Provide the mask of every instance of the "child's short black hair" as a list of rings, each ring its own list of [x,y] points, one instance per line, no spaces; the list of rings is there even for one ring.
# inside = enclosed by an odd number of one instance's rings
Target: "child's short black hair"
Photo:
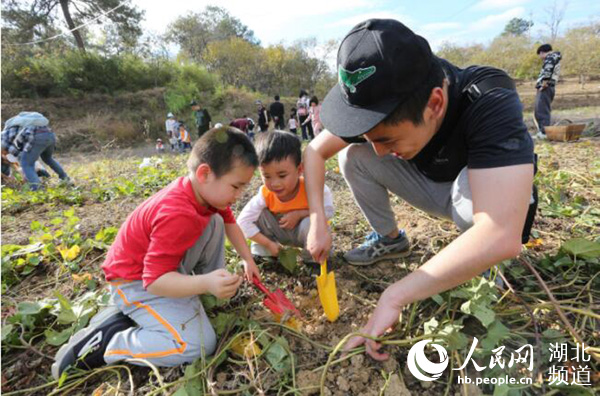
[[[205,133],[195,144],[190,154],[187,165],[189,171],[195,173],[198,168],[201,164],[205,164],[209,165],[212,171],[218,178],[229,172],[236,165],[236,161],[240,161],[243,165],[256,168],[258,165],[258,160],[255,148],[252,143],[245,134],[234,128],[225,126],[218,128],[214,128]]]
[[[546,53],[551,52],[552,52],[552,46],[549,44],[544,44],[540,46],[539,46],[537,50],[537,55],[538,55],[542,52]]]
[[[280,100],[280,96],[279,95],[275,95],[274,98],[276,101]]]
[[[314,103],[316,105],[320,104],[319,103],[319,101],[317,97],[316,96],[312,96],[310,99],[309,104],[310,105]]]
[[[258,156],[259,165],[265,165],[275,161],[282,161],[289,157],[293,160],[297,167],[301,162],[301,143],[298,137],[291,133],[278,130],[261,134],[256,140],[256,149]]]

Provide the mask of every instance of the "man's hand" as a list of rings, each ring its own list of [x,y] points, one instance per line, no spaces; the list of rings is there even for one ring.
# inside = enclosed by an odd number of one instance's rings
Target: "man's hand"
[[[328,229],[327,224],[316,224],[311,221],[309,231],[307,237],[306,247],[315,261],[318,262],[322,262],[328,258],[332,243],[332,239]]]
[[[291,211],[283,215],[279,221],[279,225],[284,229],[294,229],[303,217],[301,216],[303,211]]]
[[[218,269],[205,275],[207,282],[208,292],[218,298],[223,299],[227,299],[233,297],[235,294],[242,281],[242,277],[230,273],[224,269]]]
[[[245,274],[245,278],[250,282],[252,281],[253,277],[255,277],[260,280],[261,280],[261,278],[259,270],[256,264],[253,259],[249,260],[244,260],[243,262]]]
[[[395,326],[399,322],[400,310],[393,303],[389,302],[389,298],[386,297],[385,291],[381,297],[374,312],[367,323],[359,332],[375,337],[379,337],[388,329]],[[373,359],[380,361],[389,359],[389,353],[379,353],[381,345],[373,340],[358,336],[350,339],[344,348],[344,353],[365,343],[366,351]]]

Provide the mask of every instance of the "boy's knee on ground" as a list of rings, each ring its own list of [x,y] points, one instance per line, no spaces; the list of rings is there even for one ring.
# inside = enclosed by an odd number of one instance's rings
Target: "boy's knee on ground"
[[[188,337],[186,350],[183,353],[183,358],[188,362],[196,360],[197,358],[209,356],[215,352],[217,344],[217,340],[216,335],[210,324],[201,327],[201,331],[197,331]],[[209,321],[207,317],[205,321]]]

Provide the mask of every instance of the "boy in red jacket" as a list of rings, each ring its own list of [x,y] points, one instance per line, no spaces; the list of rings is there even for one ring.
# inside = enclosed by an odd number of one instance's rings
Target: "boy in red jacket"
[[[225,234],[243,260],[246,278],[260,275],[230,207],[240,196],[252,177],[258,163],[254,147],[245,135],[231,128],[224,127],[209,131],[195,144],[188,161],[189,175],[179,178],[137,207],[121,227],[102,267],[110,286],[111,296],[116,305],[103,310],[92,319],[89,326],[75,334],[58,352],[51,372],[56,379],[70,366],[89,369],[127,359],[144,359],[157,366],[175,366],[212,354],[216,347],[216,336],[199,298],[200,294],[211,294],[219,298],[231,298],[236,292],[243,279],[225,270],[224,238]]]

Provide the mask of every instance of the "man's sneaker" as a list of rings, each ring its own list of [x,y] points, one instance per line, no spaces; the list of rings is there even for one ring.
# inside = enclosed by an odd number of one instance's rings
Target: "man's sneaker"
[[[136,325],[133,321],[125,315],[115,306],[109,306],[102,310],[90,320],[89,326],[77,332],[70,338],[69,342],[61,347],[56,355],[55,360],[51,368],[52,374],[55,379],[59,379],[64,370],[70,367],[76,367],[82,369],[91,369],[105,365],[103,356],[107,346],[114,334]]]
[[[381,260],[386,259],[405,257],[410,254],[410,246],[409,241],[404,231],[400,230],[398,237],[392,238],[378,234],[374,231],[367,235],[365,242],[360,246],[346,253],[344,257],[347,262],[353,265],[369,265]]]
[[[547,139],[547,135],[544,133],[540,131],[539,130],[535,136],[534,134],[534,138],[540,140],[545,140]]]

